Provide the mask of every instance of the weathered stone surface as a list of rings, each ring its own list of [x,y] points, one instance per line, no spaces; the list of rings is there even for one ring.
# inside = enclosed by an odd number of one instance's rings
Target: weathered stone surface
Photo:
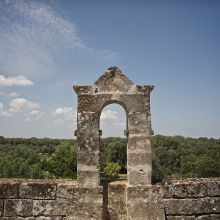
[[[156,219],[161,220],[165,220],[165,218],[164,207],[160,204],[150,203],[146,203],[142,202],[140,203],[135,203],[131,206],[128,206],[128,214],[129,218],[127,219],[138,220],[147,220],[145,219],[154,220]]]
[[[196,214],[215,213],[219,213],[220,211],[220,198],[210,197],[205,197],[207,198],[188,199],[166,199],[164,200],[164,204],[166,209],[166,213],[169,215],[191,215]]]
[[[169,220],[194,220],[197,218],[194,216],[167,216],[166,219]]]
[[[220,214],[210,214],[206,215],[202,215],[196,218],[196,219],[201,220],[219,220],[220,218]]]
[[[2,199],[0,199],[0,216],[4,215],[3,214],[4,208],[4,203]]]
[[[35,220],[35,218],[33,217],[0,217],[0,220]]]
[[[151,164],[147,165],[146,163],[146,168],[142,166],[138,167],[137,168],[128,166],[128,170],[127,168],[128,174],[128,181],[130,185],[142,185],[151,184],[151,178],[152,174],[151,169]]]
[[[146,185],[142,186],[140,185],[138,186],[127,186],[127,197],[128,203],[137,203],[144,202],[149,203],[147,202],[159,203],[162,201],[163,193],[163,188],[159,185]]]
[[[40,216],[33,219],[38,220],[61,220],[65,217],[61,216],[54,216],[50,217]]]
[[[172,198],[170,197],[177,198],[197,198],[209,196],[210,197],[220,196],[220,182],[218,179],[212,178],[208,179],[204,178],[205,179],[191,178],[193,179],[188,178],[190,179],[172,181],[174,182],[170,183],[165,183],[164,188],[164,198]]]
[[[126,220],[127,218],[127,213],[126,194],[126,187],[127,187],[125,182],[113,182],[109,184],[108,197],[108,207],[110,219],[117,220]]]
[[[59,199],[55,200],[33,200],[33,215],[36,216],[58,216],[63,215],[64,217],[67,213],[67,210],[70,208],[69,205],[65,199]]]
[[[120,69],[116,67],[111,67],[94,83],[94,87],[97,89],[94,91],[99,92],[128,92],[131,88],[133,84],[134,83],[130,80],[124,75],[122,73]]]
[[[146,165],[146,161],[150,161],[151,162],[152,160],[151,153],[148,153],[144,151],[140,152],[134,153],[130,153],[127,155],[128,159],[128,165],[129,167],[144,166]]]
[[[33,201],[29,199],[6,199],[5,202],[5,209],[4,214],[6,217],[17,216],[21,216],[23,217],[30,216],[32,215]]]
[[[99,219],[101,220],[102,218],[102,204],[90,203],[84,203],[76,202],[71,208],[71,203],[69,203],[69,207],[68,209],[67,216],[71,216],[74,219],[89,219]]]
[[[129,140],[127,147],[128,147],[129,152],[133,153],[136,152],[141,152],[146,151],[147,153],[151,153],[151,142],[150,138],[148,138],[141,136],[137,136],[133,137],[130,137]]]
[[[20,185],[19,181],[10,180],[6,180],[2,179],[4,180],[0,180],[0,199],[3,198],[18,198],[19,194],[19,185]]]
[[[57,190],[57,198],[62,198],[71,200],[71,202],[79,202],[83,203],[84,202],[88,202],[102,204],[103,199],[102,196],[102,188],[101,186],[95,187],[82,187],[75,185],[76,186],[71,185],[67,185],[59,184]]]
[[[29,199],[29,198],[34,199],[55,199],[56,193],[56,183],[52,183],[46,182],[42,183],[38,181],[34,181],[32,182],[22,182],[20,185],[20,198],[24,198]]]
[[[190,198],[203,197],[207,196],[207,188],[204,184],[200,183],[194,184],[186,183],[182,183],[184,184],[178,184],[170,185],[166,187],[164,187],[164,193],[165,191],[164,198],[171,198],[169,197],[178,198]]]
[[[127,205],[128,215],[130,219],[144,219],[153,219],[151,220],[157,219],[161,220],[165,219],[165,215],[164,206],[162,202],[162,198],[163,192],[161,186],[143,185],[144,186],[138,185],[140,186],[128,186],[127,189]]]
[[[93,87],[91,86],[74,86],[73,88],[77,94],[89,94],[93,91]]]
[[[75,181],[63,180],[33,180],[21,181],[26,186],[30,183],[38,183],[45,184],[45,189],[49,183],[53,185],[57,185],[56,197],[52,199],[0,199],[0,220],[58,220],[62,219],[69,220],[103,219],[124,220],[129,219],[140,220],[144,219],[161,220],[165,219],[172,220],[178,220],[183,219],[187,220],[194,219],[215,220],[220,219],[220,196],[218,196],[219,177],[215,179],[192,179],[180,180],[154,185],[130,185],[125,181],[118,181],[110,183],[104,191],[102,186],[94,187],[83,187]],[[34,195],[29,197],[34,198],[35,190],[31,191],[27,191],[30,196],[32,191]],[[8,185],[12,182],[8,180]]]
[[[100,149],[100,131],[99,127],[100,117],[102,110],[106,105],[114,103],[119,104],[124,108],[127,116],[128,156],[128,180],[129,184],[146,184],[151,182],[151,173],[152,168],[151,163],[151,147],[150,138],[152,133],[150,109],[150,93],[154,86],[137,86],[123,74],[119,68],[115,67],[110,67],[92,86],[73,86],[78,96],[77,117],[77,126],[78,154],[77,179],[79,184],[82,186],[98,186],[100,183],[100,177],[99,173],[100,169],[99,161]],[[136,143],[135,137],[140,137],[142,136],[149,139],[140,143],[139,139]],[[131,147],[130,138],[132,138],[132,143],[136,148],[136,152],[130,152]]]
[[[78,167],[77,175],[77,179],[80,184],[81,185],[85,187],[95,187],[100,185],[100,177],[99,179],[100,173],[98,169],[94,171],[90,170],[80,170]]]
[[[220,180],[218,179],[214,179],[210,181],[207,181],[206,188],[207,186],[207,195],[210,196],[220,196]]]
[[[129,113],[128,116],[128,130],[129,134],[143,134],[148,137],[151,137],[151,124],[146,122],[148,122],[148,116],[146,112],[142,113],[137,112],[135,113]]]

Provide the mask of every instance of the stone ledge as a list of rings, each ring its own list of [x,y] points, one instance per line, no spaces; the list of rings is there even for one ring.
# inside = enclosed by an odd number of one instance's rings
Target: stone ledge
[[[220,198],[211,197],[207,197],[207,198],[185,199],[164,199],[163,203],[164,203],[165,208],[167,216],[168,215],[192,215],[207,214],[211,213],[215,214],[216,213],[220,213]]]
[[[187,178],[189,179],[179,180],[174,180],[170,182],[166,182],[163,186],[164,192],[163,198],[196,198],[209,197],[213,197],[220,196],[220,179],[218,178],[208,178],[210,179],[204,178]]]

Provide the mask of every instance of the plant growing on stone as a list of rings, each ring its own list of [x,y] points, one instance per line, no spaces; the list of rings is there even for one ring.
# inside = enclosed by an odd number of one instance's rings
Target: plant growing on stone
[[[104,177],[109,180],[114,180],[118,178],[119,178],[119,172],[121,168],[121,167],[118,163],[110,162],[111,163],[107,163],[104,169]]]

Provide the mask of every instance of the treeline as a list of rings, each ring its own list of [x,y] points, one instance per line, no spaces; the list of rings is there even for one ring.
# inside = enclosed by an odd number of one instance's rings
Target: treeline
[[[21,138],[8,138],[0,137],[0,178],[50,178],[76,178],[77,158],[77,149],[75,140],[65,140],[42,138],[44,139],[32,138],[27,139]],[[153,175],[152,179],[153,183],[160,182],[164,179],[195,177],[220,177],[220,139],[197,138],[187,138],[180,136],[174,136],[172,137],[157,135],[152,138],[153,162]],[[105,138],[101,141],[101,153],[100,158],[101,168],[101,172],[112,170],[110,166],[113,162],[120,167],[120,173],[126,173],[126,168],[127,160],[126,151],[127,139],[111,137]],[[107,169],[104,168],[108,165]]]

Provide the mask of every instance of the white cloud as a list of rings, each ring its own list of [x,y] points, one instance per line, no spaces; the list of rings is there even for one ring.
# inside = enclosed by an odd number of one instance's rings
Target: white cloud
[[[109,50],[97,50],[87,45],[81,38],[78,33],[76,25],[72,22],[63,17],[46,1],[29,1],[21,0],[17,1],[11,0],[0,1],[0,49],[0,61],[4,72],[16,73],[21,71],[25,76],[32,75],[36,76],[40,74],[44,75],[54,70],[55,58],[62,51],[74,53],[80,51],[90,55],[104,58],[113,59],[118,56],[118,52],[113,52]]]
[[[118,120],[118,112],[117,111],[109,110],[105,110],[107,111],[103,111],[101,114],[100,119],[103,120]]]
[[[9,111],[12,113],[21,113],[26,112],[37,109],[41,106],[36,102],[33,102],[29,101],[24,98],[15,98],[17,99],[12,99],[10,103],[9,102],[10,107]]]
[[[20,94],[15,92],[12,92],[10,93],[6,96],[14,98],[20,96]]]
[[[4,110],[4,106],[3,103],[0,103],[0,116],[7,117],[11,117],[12,115],[13,114]]]
[[[39,120],[44,114],[44,112],[40,112],[39,110],[33,110],[29,113],[28,117],[26,117],[25,121],[28,122],[36,120]]]
[[[56,119],[54,122],[56,124],[64,125],[68,125],[68,126],[70,125],[71,127],[75,125],[77,117],[77,114],[75,110],[74,112],[72,107],[60,107],[54,110],[53,114]]]
[[[33,82],[25,77],[26,76],[18,75],[20,76],[5,77],[4,75],[0,75],[0,86],[28,86],[33,85]]]

